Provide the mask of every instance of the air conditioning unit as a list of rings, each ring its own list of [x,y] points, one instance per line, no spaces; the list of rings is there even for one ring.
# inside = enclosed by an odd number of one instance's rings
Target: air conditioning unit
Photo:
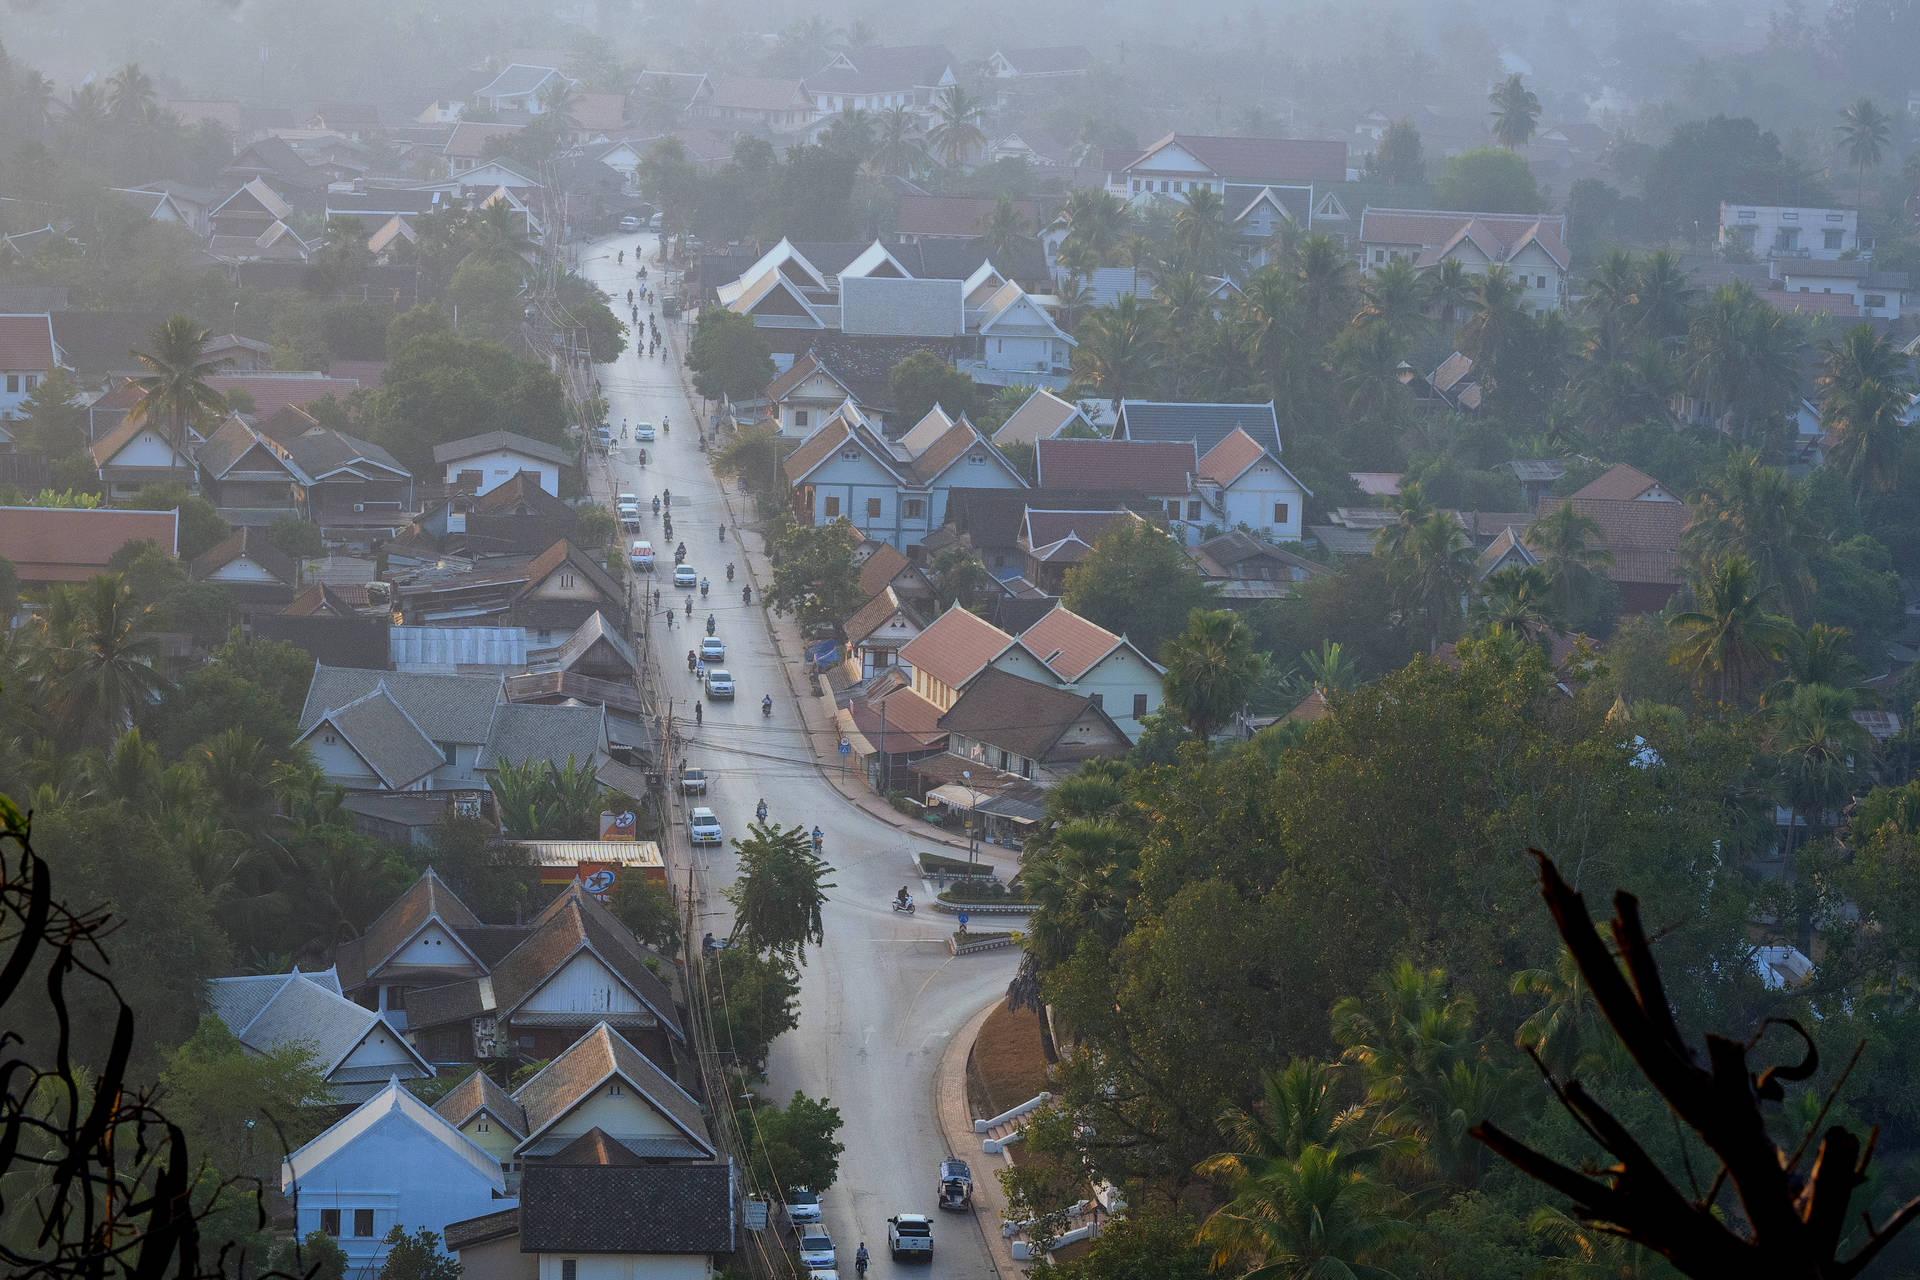
[[[354,512],[359,513],[364,513],[366,509],[365,503],[356,503],[353,507]]]

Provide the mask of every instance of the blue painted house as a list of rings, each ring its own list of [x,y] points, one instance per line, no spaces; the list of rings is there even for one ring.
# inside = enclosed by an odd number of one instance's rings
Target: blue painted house
[[[282,1190],[293,1206],[300,1239],[317,1230],[334,1239],[348,1254],[348,1280],[377,1277],[384,1262],[386,1236],[396,1225],[409,1235],[422,1227],[443,1234],[447,1225],[506,1207],[502,1163],[396,1082],[392,1083],[283,1161]]]
[[[899,440],[887,440],[851,401],[836,411],[786,459],[785,467],[796,517],[820,526],[844,516],[867,537],[905,551],[945,523],[948,494],[955,488],[1027,490],[1027,483],[1007,459],[963,416],[955,420],[937,406]]]

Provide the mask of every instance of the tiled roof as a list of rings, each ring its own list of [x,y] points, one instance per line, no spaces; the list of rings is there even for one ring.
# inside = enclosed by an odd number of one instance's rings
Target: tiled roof
[[[78,582],[107,570],[111,557],[128,542],[151,539],[165,555],[177,555],[178,512],[111,509],[0,507],[0,555],[12,562],[25,582]]]
[[[989,446],[970,423],[964,418],[944,432],[912,459],[911,468],[914,476],[922,485],[931,485],[947,468],[977,447],[982,455],[1002,463],[1010,475],[1014,473],[996,451]],[[1025,487],[1024,480],[1020,480],[1021,487]]]
[[[276,997],[290,978],[313,983],[337,995],[341,994],[338,979],[333,970],[303,972],[296,965],[291,974],[281,973],[214,978],[207,983],[207,996],[211,1011],[232,1029],[244,1028]]]
[[[380,671],[319,665],[315,669],[299,723],[303,733],[326,709],[345,705],[382,684],[434,740],[475,746],[486,741],[496,705],[500,700],[500,676]]]
[[[1077,405],[1066,401],[1043,388],[1035,391],[1002,425],[993,437],[996,444],[1016,443],[1033,445],[1050,438],[1073,421],[1082,419]]]
[[[574,882],[542,912],[530,934],[494,966],[491,978],[496,1008],[506,1017],[583,947],[590,947],[650,1010],[662,1027],[677,1039],[684,1039],[670,990],[645,964],[646,955],[634,938],[598,900],[580,890]]]
[[[1036,478],[1041,489],[1084,488],[1123,490],[1162,496],[1186,494],[1198,470],[1196,446],[1190,441],[1158,440],[1107,440],[1066,438],[1038,440],[1035,451]]]
[[[462,1251],[485,1243],[518,1235],[520,1211],[517,1205],[515,1207],[448,1224],[443,1233],[444,1246],[447,1252],[456,1256]]]
[[[1618,464],[1580,489],[1572,496],[1579,500],[1602,500],[1629,501],[1639,499],[1650,490],[1660,486],[1656,479],[1626,464]]]
[[[444,155],[457,158],[479,158],[488,142],[494,139],[514,135],[526,127],[524,123],[506,123],[461,121],[455,127],[444,146]]]
[[[960,281],[861,277],[841,280],[841,332],[848,334],[942,338],[958,338],[965,334],[964,297]]]
[[[340,431],[325,427],[299,436],[284,446],[295,465],[318,482],[341,470],[365,464],[390,472],[399,477],[411,477],[405,467],[382,447]]]
[[[1605,570],[1615,582],[1644,582],[1675,585],[1681,581],[1678,551],[1683,534],[1691,521],[1691,513],[1683,503],[1671,502],[1583,498],[1571,499],[1575,511],[1591,518],[1601,527],[1600,544],[1612,553],[1612,561]]]
[[[1192,441],[1201,454],[1210,450],[1237,427],[1244,430],[1277,457],[1283,456],[1275,409],[1271,403],[1240,404],[1197,402],[1161,402],[1122,400],[1115,437],[1133,440],[1161,440]]]
[[[856,726],[879,753],[898,755],[938,748],[945,743],[946,731],[939,726],[940,711],[937,707],[908,688],[890,683],[883,689],[852,700],[847,708]]]
[[[934,86],[944,73],[955,65],[954,55],[942,44],[885,47],[871,46],[846,50],[818,72],[805,77],[805,87],[815,92],[854,94],[915,89]]]
[[[997,200],[990,198],[925,196],[902,198],[899,203],[897,235],[980,236],[988,218],[996,208]],[[1037,228],[1040,214],[1038,201],[1023,200],[1013,202],[1029,233]]]
[[[889,619],[897,612],[904,613],[916,627],[923,627],[924,623],[911,609],[904,605],[891,587],[886,587],[846,621],[844,631],[848,644],[858,644]]]
[[[526,1254],[724,1254],[735,1250],[731,1162],[616,1165],[543,1161],[527,1167],[520,1185],[520,1247]]]
[[[1476,561],[1475,573],[1477,578],[1484,579],[1502,565],[1504,559],[1517,555],[1524,566],[1537,564],[1537,557],[1526,547],[1519,533],[1511,526],[1507,526],[1480,554]]]
[[[769,404],[778,403],[802,384],[817,373],[832,379],[849,397],[853,394],[846,384],[811,350],[796,358],[786,371],[778,375],[765,391],[764,397]]]
[[[1063,681],[1070,682],[1077,680],[1098,661],[1123,642],[1121,637],[1058,604],[1054,609],[1020,635],[1020,643]]]
[[[1239,183],[1344,182],[1347,176],[1347,151],[1345,142],[1190,135],[1176,132],[1165,136],[1119,167],[1124,170],[1133,168],[1170,143],[1180,146],[1226,180]]]
[[[811,104],[802,91],[802,82],[796,79],[741,76],[721,76],[712,81],[712,94],[708,105],[717,110],[772,111],[801,110]]]
[[[1118,524],[1145,523],[1137,514],[1124,508],[1104,510],[1056,510],[1027,508],[1018,542],[1044,563],[1077,563],[1097,542]]]
[[[190,573],[193,578],[203,580],[220,568],[242,557],[250,559],[283,583],[291,586],[298,575],[296,565],[292,557],[268,541],[263,528],[242,526],[192,562]]]
[[[1453,242],[1471,224],[1476,223],[1502,245],[1516,243],[1537,226],[1553,236],[1557,243],[1565,238],[1565,218],[1560,215],[1505,214],[1468,211],[1420,210],[1367,207],[1363,211],[1358,239],[1362,243],[1409,246],[1436,249]]]
[[[500,1162],[463,1135],[436,1112],[396,1082],[372,1092],[368,1100],[317,1137],[286,1157],[282,1165],[282,1192],[296,1195],[300,1180],[315,1177],[331,1158],[390,1115],[398,1114],[411,1121],[423,1139],[440,1143],[463,1158],[480,1177],[491,1184],[496,1195],[504,1191],[504,1175]],[[315,1188],[328,1184],[327,1177],[315,1178]],[[403,1147],[409,1139],[395,1137]]]
[[[303,406],[330,395],[342,400],[361,385],[356,380],[331,378],[316,375],[222,374],[206,379],[208,386],[224,395],[237,390],[252,398],[254,407],[252,411],[259,419],[269,418],[288,405]]]
[[[545,578],[564,563],[571,563],[608,602],[624,602],[625,594],[623,588],[611,578],[602,564],[564,537],[556,542],[526,565],[526,586],[521,590],[523,595],[536,589]]]
[[[447,763],[441,751],[381,684],[372,690],[347,705],[326,709],[302,735],[302,741],[324,723],[330,725],[379,777],[387,789],[401,791]]]
[[[859,586],[862,594],[871,597],[878,594],[903,571],[911,567],[911,562],[905,554],[888,544],[880,544],[860,567]]]
[[[108,467],[117,454],[150,426],[143,415],[129,412],[107,433],[94,442],[89,450],[96,467]],[[175,447],[172,452],[175,466],[182,469],[191,469],[191,458],[183,451]],[[171,444],[171,437],[163,424],[153,428],[164,443]]]
[[[690,1140],[713,1152],[700,1104],[678,1086],[655,1064],[606,1023],[602,1021],[515,1091],[514,1098],[526,1111],[529,1141],[538,1136],[616,1073]],[[628,1135],[613,1133],[617,1139]]]
[[[1223,486],[1230,485],[1263,457],[1267,456],[1267,451],[1243,429],[1235,428],[1201,458],[1198,465],[1198,474],[1203,478]]]
[[[432,1108],[457,1129],[479,1112],[484,1110],[507,1127],[516,1139],[524,1138],[527,1124],[524,1109],[483,1070],[476,1068],[468,1077],[445,1094]]]
[[[570,760],[583,767],[597,764],[606,754],[605,707],[503,703],[495,708],[487,736],[475,766],[482,770],[498,768],[503,761],[521,765],[530,760],[545,760],[563,768]]]
[[[52,313],[52,330],[65,362],[83,382],[95,382],[108,374],[133,372],[142,368],[133,353],[147,347],[154,327],[167,318],[161,312],[85,311],[61,311]],[[4,364],[4,357],[0,357],[0,367],[13,368]],[[6,317],[0,317],[0,328],[4,327]]]
[[[1046,761],[1059,740],[1077,720],[1090,711],[1096,716],[1104,716],[1089,697],[1026,679],[993,667],[980,673],[938,722],[948,731],[1038,761]]]
[[[430,920],[437,920],[456,935],[481,926],[479,921],[430,867],[358,937],[337,947],[336,961],[345,988],[357,988],[370,972],[377,970]]]
[[[508,450],[561,467],[573,465],[574,457],[559,447],[506,430],[498,430],[447,442],[433,447],[433,459],[436,464],[443,464],[497,450]]]
[[[1510,470],[1521,482],[1551,483],[1559,480],[1567,472],[1567,464],[1564,460],[1550,459],[1514,459],[1497,465],[1495,469]]]
[[[835,416],[812,433],[784,460],[783,467],[789,484],[796,484],[848,440],[852,433],[852,427],[841,416]]]
[[[547,656],[543,655],[539,665],[561,670],[570,670],[594,645],[605,641],[630,669],[636,669],[638,665],[631,647],[616,627],[609,623],[603,614],[596,610]]]
[[[899,651],[900,661],[957,690],[1014,642],[1014,638],[956,603]]]
[[[530,94],[541,88],[549,79],[559,74],[556,68],[548,66],[530,66],[518,63],[512,63],[505,67],[490,81],[475,92],[473,96],[485,98],[520,96]]]
[[[307,975],[280,975],[281,984],[263,999],[256,999],[263,985],[258,978],[212,979],[208,985],[210,1008],[226,1022],[237,1039],[255,1052],[266,1053],[303,1042],[312,1049],[320,1073],[331,1076],[374,1027],[384,1025],[379,1015],[346,998],[327,985],[310,980]],[[433,1074],[409,1049],[414,1062],[387,1069],[387,1073],[409,1078]],[[239,988],[238,999],[224,989],[231,986]],[[250,1011],[252,1016],[240,1021]]]

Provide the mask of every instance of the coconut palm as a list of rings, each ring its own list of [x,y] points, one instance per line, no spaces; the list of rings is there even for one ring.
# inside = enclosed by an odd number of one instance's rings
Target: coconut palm
[[[157,100],[153,81],[140,67],[138,63],[128,62],[108,78],[110,115],[118,122],[133,123],[142,120]]]
[[[1396,258],[1373,269],[1360,283],[1361,307],[1358,317],[1381,324],[1397,339],[1406,340],[1418,335],[1426,325],[1423,310],[1426,300],[1421,277],[1407,258]]]
[[[1534,134],[1541,111],[1541,106],[1537,95],[1525,86],[1522,75],[1514,72],[1488,94],[1492,134],[1501,146],[1513,151],[1524,146]]]
[[[1477,279],[1470,317],[1461,334],[1461,349],[1483,365],[1493,366],[1521,328],[1526,318],[1524,307],[1524,284],[1503,265],[1493,265]]]
[[[1693,294],[1689,276],[1678,254],[1662,248],[1638,260],[1636,272],[1634,311],[1636,326],[1644,337],[1660,340],[1685,333]]]
[[[836,113],[820,136],[820,146],[837,154],[859,160],[871,155],[875,144],[876,130],[874,116],[864,108],[846,107]]]
[[[1536,565],[1514,565],[1495,571],[1480,583],[1480,593],[1469,608],[1469,621],[1476,631],[1483,634],[1500,633],[1510,635],[1527,644],[1545,644],[1549,634],[1564,634],[1564,627],[1553,608],[1553,586],[1548,572]]]
[[[919,119],[906,105],[897,105],[877,113],[874,122],[874,147],[871,159],[872,166],[880,173],[901,176],[914,174],[923,166],[926,153],[921,143]]]
[[[1325,692],[1350,690],[1358,684],[1358,668],[1343,646],[1338,641],[1324,640],[1319,650],[1302,652],[1301,661],[1315,688]]]
[[[1879,165],[1892,136],[1891,121],[1870,97],[1863,96],[1841,112],[1841,122],[1834,127],[1848,158],[1856,167],[1859,177],[1857,203],[1864,207],[1864,169]]]
[[[1528,1218],[1528,1231],[1550,1242],[1566,1258],[1556,1263],[1551,1274],[1564,1280],[1657,1280],[1674,1274],[1664,1259],[1651,1250],[1600,1227],[1582,1221],[1554,1206],[1538,1206]]]
[[[1395,1280],[1394,1273],[1371,1263],[1410,1233],[1408,1224],[1392,1216],[1398,1196],[1336,1151],[1310,1145],[1295,1160],[1277,1163],[1265,1175],[1243,1179],[1231,1201],[1214,1211],[1200,1227],[1198,1242],[1212,1249],[1215,1273],[1257,1280],[1319,1280],[1323,1277],[1351,1277],[1355,1280]]]
[[[160,651],[158,638],[153,633],[153,607],[136,605],[123,575],[104,573],[76,586],[56,588],[53,594],[61,598],[66,622],[52,637],[55,714],[64,740],[84,744],[113,742],[127,729],[136,711],[150,705],[167,687],[167,681],[155,667]]]
[[[1010,193],[1003,191],[997,198],[994,208],[982,222],[981,233],[990,257],[1004,263],[1011,260],[1018,245],[1030,237],[1030,228]]]
[[[1456,519],[1449,512],[1435,511],[1411,528],[1395,553],[1388,555],[1385,569],[1403,619],[1420,618],[1429,652],[1433,652],[1460,618],[1463,599],[1471,582],[1476,553]]]
[[[1806,487],[1780,469],[1762,464],[1756,452],[1737,452],[1705,480],[1701,490],[1689,500],[1693,519],[1683,538],[1682,547],[1695,562],[1704,564],[1738,552],[1752,562],[1762,587],[1774,590],[1789,615],[1799,615],[1810,602],[1814,586],[1811,567],[1821,539],[1820,528],[1806,507]]]
[[[1592,319],[1609,350],[1617,349],[1621,341],[1632,328],[1638,303],[1639,269],[1631,254],[1615,249],[1594,265],[1587,278],[1585,295],[1580,304],[1581,310]]]
[[[1849,692],[1821,685],[1800,685],[1775,711],[1765,743],[1778,764],[1781,797],[1791,811],[1784,855],[1791,859],[1796,831],[1803,821],[1810,832],[1817,828],[1831,828],[1869,763],[1872,742],[1865,729],[1851,717],[1856,702]]]
[[[1080,319],[1092,303],[1092,294],[1084,275],[1071,274],[1054,290],[1057,304],[1057,317],[1062,327],[1070,332],[1075,330]]]
[[[1877,703],[1878,698],[1865,684],[1868,674],[1854,654],[1853,635],[1848,628],[1815,622],[1805,627],[1795,628],[1789,636],[1783,655],[1781,677],[1763,699],[1763,705],[1776,704],[1790,697],[1794,689],[1810,686],[1826,686],[1848,695],[1854,706]]]
[[[1538,556],[1552,588],[1552,611],[1562,619],[1575,618],[1592,597],[1600,575],[1613,558],[1601,543],[1603,531],[1596,520],[1575,510],[1569,499],[1534,522],[1526,535],[1527,546]]]
[[[1720,286],[1689,322],[1684,367],[1693,393],[1708,402],[1713,418],[1727,420],[1737,441],[1745,443],[1756,430],[1779,416],[1795,395],[1799,374],[1797,343],[1785,316],[1758,298],[1745,283]]]
[[[1266,657],[1254,651],[1251,630],[1231,609],[1195,610],[1183,631],[1167,640],[1159,657],[1165,668],[1165,696],[1168,704],[1177,710],[1194,736],[1205,742],[1221,730],[1242,707],[1264,672]]]
[[[984,147],[986,139],[981,126],[984,116],[983,108],[959,84],[948,86],[934,102],[935,122],[927,131],[927,140],[934,153],[950,168],[964,163]]]
[[[1401,382],[1402,345],[1385,322],[1371,321],[1352,326],[1333,343],[1333,363],[1346,421],[1355,426],[1397,422],[1410,403],[1407,387]]]
[[[581,102],[581,88],[579,83],[564,76],[554,76],[539,90],[538,99],[542,114],[548,115],[564,129],[577,128],[576,112]]]
[[[1308,333],[1323,342],[1331,338],[1354,315],[1355,270],[1352,260],[1330,236],[1315,234],[1301,241],[1292,259],[1291,269],[1298,301]]]
[[[1399,492],[1388,498],[1396,517],[1394,522],[1381,530],[1375,541],[1373,554],[1389,560],[1399,558],[1407,552],[1416,531],[1434,512],[1434,507],[1425,499],[1423,488],[1417,480],[1403,484]]]
[[[1822,394],[1822,425],[1836,437],[1828,460],[1852,481],[1856,500],[1870,489],[1881,493],[1893,487],[1909,434],[1906,415],[1913,398],[1913,361],[1867,323],[1849,327],[1838,342],[1826,338],[1820,342],[1821,369],[1815,385]]]
[[[1127,395],[1136,395],[1149,386],[1160,365],[1154,312],[1134,295],[1124,295],[1110,307],[1095,310],[1082,321],[1075,336],[1078,342],[1072,354],[1073,381],[1111,400],[1116,409]]]
[[[145,372],[133,380],[142,394],[129,412],[139,421],[162,424],[175,448],[185,454],[190,424],[201,415],[225,412],[225,398],[206,381],[224,369],[225,361],[204,360],[204,352],[213,335],[186,316],[176,315],[157,326],[149,336],[149,351],[133,353]]]
[[[1478,296],[1478,283],[1457,258],[1448,258],[1420,276],[1426,308],[1432,311],[1444,330],[1450,330],[1465,318]]]
[[[1519,970],[1510,978],[1510,992],[1513,996],[1540,1000],[1540,1005],[1519,1024],[1514,1043],[1530,1051],[1559,1079],[1571,1078],[1580,1067],[1590,1035],[1601,1026],[1599,1014],[1592,993],[1571,954],[1563,948],[1558,951],[1554,967]]]
[[[1367,1145],[1361,1128],[1362,1108],[1341,1102],[1336,1095],[1341,1066],[1295,1057],[1282,1071],[1261,1071],[1262,1105],[1252,1112],[1233,1105],[1225,1109],[1218,1124],[1232,1148],[1202,1160],[1195,1171],[1228,1187],[1268,1172],[1279,1162],[1297,1160],[1308,1147],[1346,1150],[1344,1139],[1358,1139],[1361,1146]]]
[[[1225,219],[1223,197],[1210,188],[1201,187],[1188,192],[1174,219],[1173,238],[1176,256],[1185,269],[1205,275],[1217,274],[1226,257],[1231,231]]]
[[[1712,681],[1722,703],[1740,707],[1753,682],[1785,649],[1790,624],[1767,609],[1774,593],[1762,585],[1753,561],[1737,552],[1705,566],[1692,579],[1693,608],[1670,617],[1668,627],[1678,638],[1670,658],[1673,664],[1689,671],[1698,682]]]
[[[1089,255],[1092,266],[1105,266],[1111,262],[1121,242],[1130,231],[1131,212],[1122,200],[1102,188],[1079,188],[1070,193],[1062,210],[1069,231],[1061,248],[1063,256],[1072,245]]]

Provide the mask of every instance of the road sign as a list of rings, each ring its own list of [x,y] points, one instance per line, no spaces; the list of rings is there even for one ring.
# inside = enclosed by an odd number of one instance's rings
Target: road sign
[[[767,1201],[750,1199],[744,1202],[744,1223],[747,1229],[756,1231],[763,1230],[768,1226],[769,1206]]]
[[[843,756],[851,753],[851,745],[848,737],[842,736],[839,741],[838,748],[838,752]]]
[[[960,925],[965,926],[969,921],[969,913],[962,911],[957,914],[957,920]]]

